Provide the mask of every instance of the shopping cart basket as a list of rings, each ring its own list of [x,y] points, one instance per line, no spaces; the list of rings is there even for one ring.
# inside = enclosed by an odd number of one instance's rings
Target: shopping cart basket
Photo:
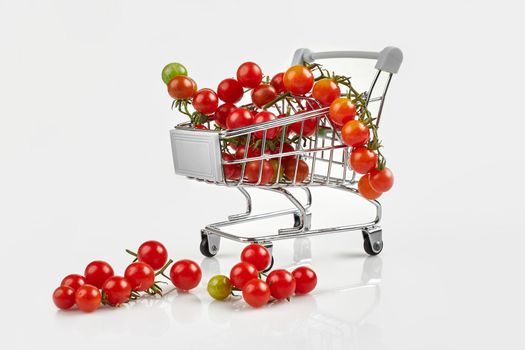
[[[348,160],[351,149],[342,142],[339,130],[333,127],[327,117],[328,107],[323,107],[313,98],[306,96],[291,96],[275,104],[271,109],[278,115],[291,112],[290,116],[235,129],[223,130],[204,130],[196,128],[189,122],[178,124],[171,132],[171,140],[175,172],[180,175],[213,184],[237,188],[246,198],[246,211],[240,214],[230,215],[226,221],[209,224],[201,232],[201,241],[200,248],[203,255],[210,257],[216,255],[219,249],[221,237],[244,243],[259,243],[272,250],[272,241],[315,235],[357,230],[362,231],[364,242],[364,250],[371,255],[379,254],[383,248],[382,231],[378,224],[381,218],[381,204],[375,200],[367,201],[375,207],[375,218],[368,222],[341,226],[312,229],[310,208],[312,201],[310,186],[322,186],[342,190],[358,196],[356,173],[350,168]],[[388,47],[379,52],[343,51],[313,53],[307,49],[300,49],[295,52],[292,64],[311,63],[318,59],[337,58],[372,59],[377,61],[375,67],[376,71],[369,89],[365,94],[366,104],[376,103],[376,123],[379,124],[387,91],[393,74],[397,73],[402,61],[402,51],[394,47]],[[276,217],[283,215],[292,215],[294,219],[293,227],[279,229],[277,233],[254,237],[238,236],[223,229],[227,227],[256,220]],[[281,194],[291,202],[293,207],[288,209],[259,214],[252,214],[252,199],[246,188],[257,188]],[[270,182],[262,181],[263,161],[273,159],[277,167],[276,174],[280,174],[283,167],[283,157],[295,156],[295,165],[294,174],[285,180],[277,176]],[[245,151],[243,159],[223,159],[222,151],[231,140],[243,139],[245,145],[250,145],[256,136],[260,143],[260,152],[254,155]],[[298,138],[302,141],[306,123],[310,123],[315,120],[315,132],[307,139],[298,143],[293,151],[283,149],[287,129],[294,123],[299,132]],[[270,152],[266,152],[269,145],[266,135],[269,129],[280,128],[280,141],[277,147]],[[260,162],[259,168],[258,181],[248,182],[245,177],[246,165],[254,161]],[[241,164],[241,176],[235,180],[226,179],[224,166]],[[299,159],[306,161],[309,166],[309,174],[303,182],[297,181]],[[302,203],[289,189],[292,187],[300,187],[306,194],[306,203]],[[378,89],[379,81],[383,81],[382,95],[372,96],[373,92]]]

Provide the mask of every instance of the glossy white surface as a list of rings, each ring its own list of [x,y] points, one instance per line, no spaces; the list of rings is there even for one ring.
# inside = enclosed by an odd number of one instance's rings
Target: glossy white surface
[[[154,2],[147,4],[130,2],[0,1],[0,214],[2,277],[0,323],[0,345],[7,349],[117,349],[126,348],[245,349],[523,349],[524,282],[522,181],[523,163],[522,61],[524,63],[522,8],[520,2],[409,2],[266,2],[265,7],[250,11],[246,1]],[[204,284],[188,294],[168,293],[164,299],[149,298],[115,310],[105,308],[92,314],[56,311],[50,295],[65,274],[80,272],[93,259],[109,260],[121,274],[129,260],[123,248],[135,248],[146,239],[162,240],[174,259],[189,258],[201,262],[206,278],[219,271],[225,274],[237,259],[242,245],[224,240],[216,259],[203,259],[198,250],[200,227],[243,209],[242,196],[234,191],[194,182],[174,175],[168,130],[183,119],[173,113],[159,73],[164,63],[175,60],[185,63],[200,87],[215,87],[220,80],[233,74],[236,66],[247,59],[259,62],[265,71],[274,73],[285,69],[298,46],[318,50],[356,49],[377,50],[392,44],[404,49],[405,61],[391,85],[380,129],[389,163],[396,175],[396,186],[383,200],[385,249],[379,257],[366,258],[359,232],[275,243],[276,267],[289,267],[308,262],[318,273],[319,285],[313,294],[253,311],[240,301],[214,302],[207,296]],[[368,205],[344,194],[319,189],[314,191],[313,226],[352,222],[371,215]],[[269,232],[292,223],[291,218],[239,228],[240,232]],[[255,194],[255,209],[260,211],[283,205],[268,194]],[[351,72],[356,79],[368,75],[360,67]]]

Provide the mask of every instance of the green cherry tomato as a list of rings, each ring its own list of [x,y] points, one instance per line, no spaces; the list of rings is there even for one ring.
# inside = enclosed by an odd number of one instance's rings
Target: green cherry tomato
[[[216,275],[210,279],[207,286],[207,290],[211,297],[218,300],[223,300],[227,298],[231,294],[232,288],[232,284],[229,279],[229,278],[223,275]]]
[[[188,74],[187,70],[183,65],[179,63],[174,62],[168,64],[163,68],[162,73],[162,80],[163,80],[165,84],[167,84],[176,76],[187,76]]]

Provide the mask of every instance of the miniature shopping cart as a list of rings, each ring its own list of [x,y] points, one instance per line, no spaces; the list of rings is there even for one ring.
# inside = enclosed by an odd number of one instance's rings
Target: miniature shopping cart
[[[290,116],[235,129],[223,130],[204,130],[196,128],[189,122],[177,125],[171,132],[171,139],[175,173],[212,184],[236,188],[243,194],[246,200],[246,211],[240,214],[230,215],[226,221],[209,224],[201,232],[201,240],[200,249],[203,255],[210,257],[216,255],[219,249],[221,237],[244,243],[260,243],[271,250],[273,241],[292,238],[348,231],[361,230],[364,241],[364,250],[371,255],[379,254],[383,248],[382,231],[379,225],[381,217],[381,204],[375,200],[365,200],[375,207],[375,218],[368,222],[334,227],[328,227],[312,229],[310,208],[312,201],[310,187],[319,186],[341,190],[358,196],[356,173],[350,168],[348,160],[351,149],[342,142],[339,130],[333,127],[327,117],[328,107],[323,107],[314,99],[306,96],[292,96],[275,104],[272,108],[276,115],[280,115],[292,112]],[[295,52],[292,64],[311,63],[318,59],[337,58],[370,59],[376,60],[376,71],[369,89],[365,94],[367,106],[374,102],[377,110],[375,114],[377,126],[381,117],[387,91],[393,74],[397,73],[402,61],[402,51],[394,47],[388,47],[379,52],[342,51],[315,53],[307,49],[300,49]],[[277,233],[253,237],[239,236],[225,230],[227,227],[256,220],[276,217],[290,214],[294,219],[293,227],[279,229]],[[248,188],[256,188],[281,194],[292,203],[293,208],[259,214],[252,214],[252,203]],[[256,136],[260,141],[260,153],[254,156],[245,151],[243,159],[223,160],[221,146],[234,139],[243,139],[245,145],[250,145]],[[273,159],[277,167],[276,174],[280,174],[283,167],[283,157],[295,156],[295,169],[293,175],[284,180],[277,176],[270,182],[262,181],[263,161]],[[316,119],[315,132],[307,139],[298,143],[293,151],[284,152],[283,148],[287,128],[294,124],[300,123],[299,139],[303,140],[304,123]],[[267,132],[273,128],[281,128],[279,146],[270,153],[264,152],[269,145],[266,138]],[[256,182],[248,182],[245,176],[246,164],[255,161],[260,162],[258,178]],[[225,177],[224,166],[241,164],[241,174],[238,180],[230,180]],[[297,181],[299,159],[306,161],[309,166],[309,173],[304,181]],[[302,203],[289,189],[300,188],[306,193],[306,202]],[[381,95],[376,96],[372,95],[379,85],[383,85]]]

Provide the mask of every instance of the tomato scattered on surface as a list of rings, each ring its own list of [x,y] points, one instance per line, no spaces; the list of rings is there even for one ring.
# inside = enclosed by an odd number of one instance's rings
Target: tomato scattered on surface
[[[296,282],[296,286],[295,293],[298,294],[306,294],[310,292],[314,289],[317,284],[317,277],[314,271],[307,267],[303,266],[296,269],[291,273]]]
[[[162,268],[166,263],[168,259],[168,253],[164,245],[159,242],[154,240],[150,240],[145,242],[141,244],[137,252],[137,257],[138,261],[144,262],[151,266],[154,270],[158,270]]]
[[[187,291],[193,289],[198,286],[200,282],[202,277],[202,273],[200,268],[198,264],[191,260],[185,259],[177,261],[173,264],[170,270],[170,278],[173,284],[179,289],[183,291]]]
[[[114,275],[114,271],[110,264],[104,261],[94,261],[87,265],[84,273],[85,279],[85,283],[94,286],[101,289],[106,280]]]
[[[242,262],[251,263],[258,271],[262,271],[266,269],[270,264],[271,260],[271,254],[267,248],[259,244],[250,244],[245,247],[242,251],[240,257]]]
[[[253,265],[249,263],[245,262],[240,262],[233,266],[230,272],[230,280],[234,287],[239,288],[237,289],[242,289],[248,281],[258,277],[258,272],[257,268]]]
[[[136,291],[145,291],[152,287],[154,283],[155,279],[155,273],[153,268],[148,264],[144,262],[138,261],[134,262],[127,267],[125,271],[124,276],[130,284],[132,289]]]
[[[272,296],[276,299],[285,299],[291,297],[295,292],[296,286],[296,282],[294,278],[291,273],[286,270],[279,269],[271,272],[268,276],[266,282],[270,288],[270,292]]]
[[[81,287],[75,292],[75,302],[79,310],[86,312],[91,312],[95,310],[100,307],[102,296],[100,290],[96,287],[90,284],[86,284]]]
[[[270,298],[270,289],[266,282],[259,279],[252,279],[246,283],[242,289],[242,293],[243,297],[247,304],[255,308],[261,307],[267,304]]]
[[[54,290],[53,295],[53,301],[56,306],[60,309],[64,310],[69,309],[75,305],[75,290],[70,287],[62,285]]]

